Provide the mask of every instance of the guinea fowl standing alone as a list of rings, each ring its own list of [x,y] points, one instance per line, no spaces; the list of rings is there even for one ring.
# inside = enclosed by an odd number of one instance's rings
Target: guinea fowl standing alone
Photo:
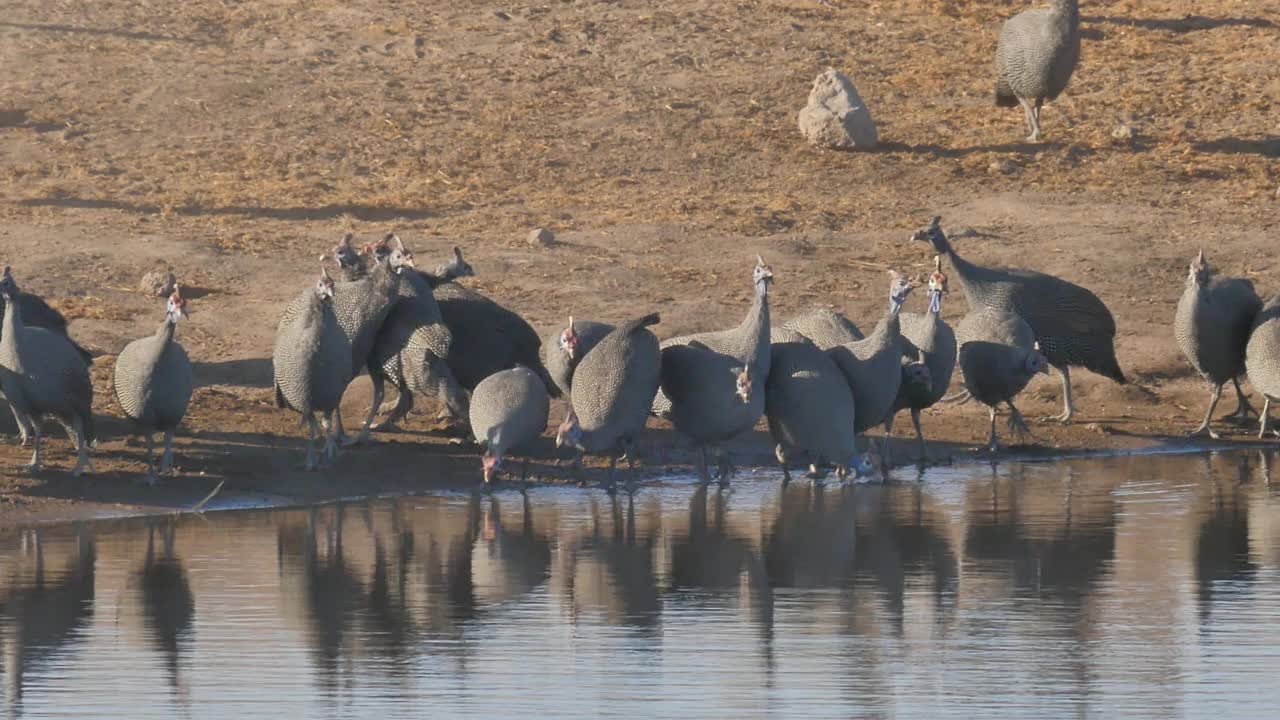
[[[758,255],[753,273],[754,298],[743,321],[735,329],[676,337],[662,342],[661,388],[653,400],[652,413],[671,421],[676,430],[689,438],[700,451],[699,477],[709,483],[708,452],[713,446],[718,452],[719,481],[723,484],[728,482],[734,470],[728,454],[719,448],[720,444],[753,427],[763,413],[765,402],[763,388],[770,369],[770,321],[768,289],[774,274]]]
[[[113,389],[116,400],[135,427],[145,437],[148,483],[155,484],[157,474],[153,456],[153,435],[158,431],[164,433],[164,443],[159,473],[164,475],[173,471],[173,432],[184,418],[193,390],[192,366],[183,346],[174,339],[178,321],[187,317],[186,302],[176,284],[167,302],[164,321],[153,335],[132,341],[118,355],[113,370]]]
[[[630,466],[634,464],[633,442],[643,430],[660,383],[662,358],[658,340],[647,328],[659,322],[661,317],[655,313],[624,324],[607,334],[581,359],[576,368],[568,415],[558,430],[556,441],[557,447],[567,445],[588,453],[610,452],[609,485],[613,487],[613,473],[619,453],[626,452]]]
[[[332,286],[332,307],[339,326],[349,342],[351,354],[349,382],[369,362],[374,343],[386,319],[397,302],[404,267],[412,268],[412,259],[398,248],[393,248],[385,240],[365,250],[365,262],[370,264],[367,274],[359,280],[338,282]],[[358,444],[368,440],[372,424],[382,401],[382,389],[375,385],[372,404],[358,436],[344,441],[348,444]],[[339,439],[343,434],[340,410],[335,410],[335,418]]]
[[[34,445],[32,460],[26,469],[35,474],[41,467],[40,421],[47,415],[57,419],[77,446],[78,458],[72,474],[77,477],[86,469],[93,471],[86,447],[95,439],[94,422],[91,408],[93,393],[88,367],[77,346],[64,335],[39,327],[28,327],[23,323],[19,289],[7,265],[0,279],[0,296],[6,301],[0,340],[0,389],[11,408],[24,442],[30,437]]]
[[[287,306],[278,327],[273,357],[273,381],[277,406],[290,408],[301,414],[303,421],[309,428],[305,470],[316,470],[315,442],[320,433],[315,416],[318,411],[324,415],[325,435],[324,459],[330,463],[337,455],[338,428],[333,420],[345,389],[352,376],[352,355],[349,341],[339,325],[332,306],[335,283],[323,268],[317,284],[299,296]]]
[[[1078,1],[1074,0],[1050,0],[1050,8],[1025,10],[1005,22],[999,36],[996,57],[995,103],[1002,108],[1022,105],[1031,143],[1040,140],[1040,109],[1045,100],[1055,100],[1066,87],[1079,61],[1080,45]]]
[[[837,346],[864,339],[864,334],[844,315],[833,310],[819,308],[808,311],[789,320],[782,327],[787,330],[797,332],[807,338],[821,350],[825,351]]]
[[[546,427],[549,410],[549,397],[544,379],[540,375],[525,367],[518,366],[494,373],[477,385],[472,396],[469,410],[471,430],[478,443],[486,448],[482,460],[484,483],[489,484],[500,467],[504,457],[509,451],[526,445],[538,438]]]
[[[1028,431],[1020,413],[1013,404],[1012,399],[1022,391],[1035,374],[1048,372],[1047,360],[1038,350],[1032,329],[1021,317],[1009,312],[981,308],[964,317],[957,327],[956,333],[959,344],[959,362],[965,385],[971,397],[988,406],[990,414],[989,450],[994,452],[999,448],[996,430],[996,414],[999,403],[1005,403],[1010,411],[1009,425],[1011,432],[1024,436]]]
[[[929,308],[925,314],[907,313],[900,314],[904,361],[919,360],[928,371],[930,381],[927,387],[920,383],[904,383],[900,388],[891,412],[885,423],[886,437],[890,434],[894,417],[899,410],[910,409],[913,425],[920,444],[921,458],[928,461],[928,450],[920,423],[921,410],[931,407],[944,397],[949,387],[957,358],[957,345],[955,333],[941,318],[942,296],[948,292],[946,276],[940,270],[941,257],[935,256],[935,269],[928,279]]]
[[[854,431],[859,434],[883,423],[891,411],[901,386],[903,375],[901,358],[903,354],[899,312],[908,295],[920,283],[890,270],[889,310],[870,335],[864,339],[839,345],[827,351],[842,372],[853,394],[855,413]],[[889,460],[883,451],[887,451],[887,441],[882,450],[882,461],[887,464]]]
[[[1238,401],[1237,418],[1244,421],[1253,410],[1240,388],[1238,377],[1245,371],[1246,350],[1255,318],[1262,306],[1251,280],[1218,276],[1207,264],[1202,250],[1190,265],[1186,286],[1177,306],[1174,329],[1179,348],[1195,368],[1211,385],[1210,403],[1203,421],[1191,435],[1207,435],[1217,440],[1219,436],[1211,427],[1212,416],[1226,382],[1233,381]]]
[[[388,415],[374,429],[386,429],[407,415],[414,406],[414,395],[435,396],[453,415],[462,416],[467,413],[467,396],[455,378],[446,360],[453,336],[445,324],[431,287],[420,272],[403,273],[398,289],[399,298],[377,333],[369,359],[368,370],[374,386],[374,397],[382,397],[385,380],[390,379],[398,391],[398,401]],[[402,254],[402,262],[412,265],[413,256],[396,235],[388,235],[386,241]]]
[[[1261,414],[1259,438],[1264,437],[1269,429],[1269,410],[1273,400],[1280,401],[1280,294],[1270,300],[1266,304],[1256,315],[1254,325],[1247,346],[1245,365],[1250,382],[1264,397],[1264,406]]]
[[[985,307],[1017,314],[1031,327],[1043,355],[1063,376],[1064,412],[1054,419],[1069,423],[1074,413],[1069,366],[1081,366],[1124,385],[1127,381],[1117,361],[1114,346],[1116,330],[1114,318],[1104,303],[1087,289],[1053,276],[1028,270],[986,268],[969,263],[954,251],[940,226],[940,217],[934,217],[929,226],[913,234],[912,239],[929,241],[937,252],[948,257],[966,295],[972,312]]]
[[[601,340],[615,329],[613,325],[590,321],[575,320],[571,315],[567,327],[544,341],[545,366],[550,376],[564,396],[568,396],[571,391],[572,380],[577,366]]]
[[[782,467],[785,480],[790,481],[789,455],[792,450],[803,452],[810,465],[809,477],[820,478],[818,467],[825,463],[835,464],[839,479],[846,479],[851,464],[860,475],[866,465],[857,458],[854,396],[844,376],[831,358],[816,346],[807,342],[778,342],[771,346],[771,368],[765,387],[765,411],[770,432],[776,444],[775,454]]]

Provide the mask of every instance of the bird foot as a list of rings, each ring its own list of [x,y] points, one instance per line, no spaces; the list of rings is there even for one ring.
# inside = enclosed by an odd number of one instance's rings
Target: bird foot
[[[33,476],[38,475],[41,470],[41,466],[39,464],[31,463],[32,464],[21,465],[19,471]]]
[[[1074,412],[1072,409],[1055,415],[1043,416],[1038,418],[1038,421],[1043,423],[1056,422],[1063,425],[1070,424],[1073,418]]]
[[[343,437],[340,441],[341,447],[348,447],[360,445],[372,445],[376,443],[370,436],[368,431],[363,431],[355,436],[349,436]]]
[[[1251,407],[1241,407],[1236,412],[1220,417],[1219,421],[1239,425],[1247,425],[1258,419],[1258,412]]]
[[[809,469],[805,474],[805,477],[814,480],[821,480],[826,478],[828,474],[826,471],[820,469],[815,465],[811,465]]]
[[[1211,439],[1217,440],[1221,439],[1221,435],[1206,425],[1198,428],[1188,433],[1188,437],[1208,437]]]

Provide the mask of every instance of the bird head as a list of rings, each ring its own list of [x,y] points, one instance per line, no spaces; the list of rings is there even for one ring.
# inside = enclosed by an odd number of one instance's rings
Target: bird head
[[[482,467],[484,483],[488,484],[492,482],[494,476],[501,466],[502,460],[490,450],[486,450],[482,457]]]
[[[187,319],[189,315],[186,308],[187,304],[186,299],[181,296],[179,284],[175,283],[173,291],[168,299],[166,309],[166,316],[169,321],[176,324],[179,319]]]
[[[386,248],[387,259],[393,272],[399,274],[406,268],[415,269],[414,254],[408,249],[400,238],[395,233],[387,233],[380,244]]]
[[[770,267],[766,265],[761,256],[757,254],[757,263],[753,271],[753,283],[756,288],[758,293],[763,294],[767,292],[768,284],[773,281],[773,273]]]
[[[1202,286],[1207,284],[1211,278],[1212,274],[1212,269],[1207,263],[1203,249],[1200,249],[1196,258],[1190,263],[1187,282]]]
[[[314,289],[317,296],[322,302],[332,300],[334,293],[334,282],[323,263],[327,258],[322,255],[320,259],[322,263],[321,270],[321,275],[316,284]]]
[[[475,275],[473,267],[463,258],[463,254],[459,246],[454,246],[453,251],[454,259],[446,266],[452,278],[471,277]]]
[[[570,447],[582,450],[582,430],[578,419],[571,407],[564,420],[557,429],[556,444],[557,448],[564,447]]]
[[[889,297],[890,297],[890,308],[895,313],[900,310],[910,292],[921,284],[919,280],[915,278],[909,278],[895,270],[890,269],[889,273],[891,277]]]
[[[565,352],[570,359],[575,359],[579,339],[573,327],[573,317],[569,316],[568,326],[560,333],[559,344],[561,351]]]
[[[741,368],[735,369],[735,394],[740,398],[743,403],[749,403],[751,398],[753,383],[750,373],[750,365],[748,362],[747,365]]]
[[[17,295],[19,291],[18,287],[9,266],[5,266],[2,275],[0,275],[0,295],[9,298]]]
[[[353,233],[348,232],[344,234],[338,244],[333,251],[333,256],[335,260],[340,266],[345,268],[358,266],[360,254],[355,248],[352,243],[354,237]]]
[[[1024,367],[1029,377],[1037,374],[1049,374],[1049,363],[1047,359],[1041,352],[1039,343],[1034,343],[1034,350],[1027,354]]]
[[[940,226],[941,216],[934,216],[926,227],[917,230],[909,237],[913,241],[927,241],[932,245],[936,252],[943,254],[947,254],[951,250],[947,239]]]

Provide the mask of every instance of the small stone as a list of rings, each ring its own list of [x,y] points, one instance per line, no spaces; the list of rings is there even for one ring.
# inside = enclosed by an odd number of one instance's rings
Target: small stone
[[[531,231],[527,237],[527,243],[532,246],[543,247],[550,245],[554,242],[554,235],[550,230],[543,228],[538,228]]]
[[[139,284],[139,290],[146,295],[165,297],[172,293],[177,281],[171,272],[157,271],[149,271],[143,275]]]
[[[808,98],[808,104],[799,112],[798,121],[800,132],[813,144],[819,146],[846,149],[873,149],[878,141],[878,133],[870,112],[847,77],[831,67],[816,78]]]
[[[1122,124],[1115,127],[1111,134],[1114,139],[1125,141],[1131,141],[1135,139],[1137,134],[1135,129],[1133,126],[1126,124]]]

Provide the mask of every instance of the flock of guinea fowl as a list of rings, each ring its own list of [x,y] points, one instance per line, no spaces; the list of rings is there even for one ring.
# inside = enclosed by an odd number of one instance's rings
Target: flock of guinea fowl
[[[1073,416],[1070,367],[1082,367],[1122,383],[1127,382],[1114,352],[1115,321],[1104,303],[1086,288],[1038,271],[981,267],[960,257],[935,218],[912,239],[928,242],[936,255],[924,313],[901,312],[911,291],[925,283],[890,270],[888,310],[867,336],[843,314],[818,308],[776,326],[771,322],[768,297],[773,272],[759,256],[752,271],[754,299],[737,328],[660,340],[649,329],[660,320],[655,313],[615,325],[573,318],[544,344],[520,316],[457,281],[473,273],[460,252],[434,272],[418,271],[409,248],[394,234],[356,250],[349,234],[322,262],[320,277],[288,306],[278,326],[273,368],[276,403],[299,413],[307,430],[306,469],[332,464],[342,445],[365,442],[372,431],[392,426],[413,408],[415,397],[436,399],[482,448],[483,482],[490,483],[508,456],[519,453],[546,430],[552,396],[565,396],[569,409],[556,434],[557,446],[610,457],[609,488],[620,457],[634,463],[637,443],[651,415],[664,418],[698,450],[698,475],[710,483],[713,452],[721,484],[734,474],[724,443],[766,419],[786,478],[797,461],[815,478],[833,466],[841,479],[875,471],[865,431],[884,426],[880,460],[888,463],[888,436],[898,412],[909,410],[924,459],[928,458],[920,412],[944,401],[976,400],[990,409],[989,451],[998,450],[997,409],[1007,408],[1010,432],[1021,435],[1028,429],[1013,401],[1035,375],[1056,368],[1063,380],[1063,423]],[[34,444],[30,471],[41,469],[41,421],[56,419],[78,447],[75,475],[92,468],[88,450],[95,440],[88,355],[67,336],[65,320],[37,297],[21,292],[9,267],[0,279],[4,308],[0,345],[0,390],[13,411],[23,444]],[[1264,396],[1260,435],[1267,434],[1269,402],[1280,397],[1280,295],[1264,306],[1249,280],[1216,275],[1201,252],[1191,264],[1174,323],[1178,346],[1212,388],[1209,408],[1195,433],[1218,437],[1209,425],[1226,382],[1235,386],[1241,420],[1254,412],[1239,384],[1243,376]],[[174,332],[187,303],[175,286],[156,334],[131,342],[117,357],[112,382],[117,403],[146,441],[148,479],[173,470],[173,432],[185,415],[193,390],[192,367]],[[1025,11],[1005,22],[997,47],[996,105],[1022,107],[1032,142],[1040,139],[1040,108],[1065,88],[1078,61],[1080,45],[1077,1],[1052,0],[1049,8]],[[338,407],[350,381],[366,370],[373,382],[373,402],[357,436],[345,436]],[[952,329],[940,316],[948,285],[944,258],[963,289],[971,311]],[[381,406],[388,380],[399,394],[395,405]],[[165,435],[159,468],[154,461],[153,435]],[[955,371],[960,372],[964,389],[947,397]]]

